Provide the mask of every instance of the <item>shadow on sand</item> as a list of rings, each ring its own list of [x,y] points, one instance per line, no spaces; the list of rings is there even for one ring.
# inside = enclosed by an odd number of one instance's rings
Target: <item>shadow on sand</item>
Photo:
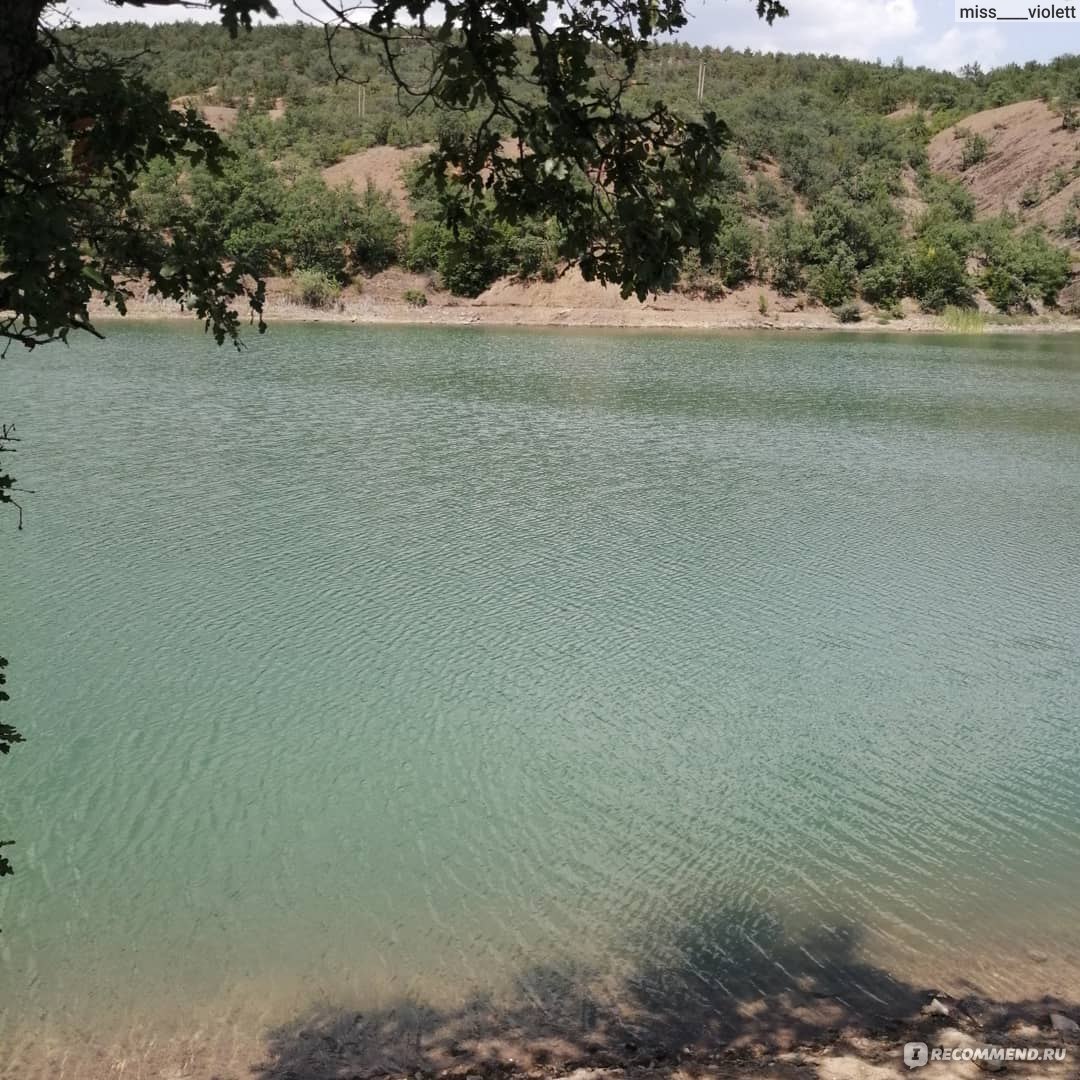
[[[1054,1041],[1047,1025],[1051,1009],[1078,1016],[1078,1003],[1049,998],[1005,1002],[972,995],[949,1003],[950,1016],[924,1015],[936,989],[905,984],[858,957],[858,933],[853,927],[835,928],[794,940],[784,934],[778,921],[761,912],[726,908],[684,929],[665,942],[650,941],[643,954],[664,956],[663,964],[647,964],[615,981],[575,967],[539,967],[523,972],[499,1002],[477,994],[452,1011],[409,1000],[372,1013],[321,1005],[269,1033],[265,1059],[252,1070],[258,1080],[355,1080],[389,1074],[481,1071],[489,1073],[542,1066],[599,1067],[704,1061],[718,1056],[753,1057],[794,1049],[839,1045],[866,1059],[897,1061],[899,1043],[916,1037],[932,1043],[935,1029],[958,1026],[990,1042],[1039,1028],[1043,1044]]]

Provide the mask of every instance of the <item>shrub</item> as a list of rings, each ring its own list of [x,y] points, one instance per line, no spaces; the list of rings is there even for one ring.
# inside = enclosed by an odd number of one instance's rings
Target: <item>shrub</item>
[[[696,296],[700,296],[707,300],[715,300],[725,295],[725,289],[716,268],[711,264],[705,265],[702,260],[700,251],[691,249],[684,257],[680,268],[679,285],[681,291]]]
[[[985,160],[989,151],[989,142],[983,135],[975,133],[969,133],[965,136],[961,156],[961,169],[965,171]]]
[[[1069,88],[1061,97],[1057,104],[1059,113],[1062,119],[1062,126],[1067,131],[1075,131],[1080,129],[1080,97],[1074,88]]]
[[[462,227],[455,236],[447,230],[447,237],[441,248],[438,263],[438,271],[444,285],[451,293],[461,296],[477,296],[498,278],[507,273],[512,265],[512,229],[506,222],[496,220],[491,222],[481,220],[468,227]]]
[[[725,287],[734,288],[750,280],[754,275],[755,262],[758,254],[759,234],[742,220],[738,219],[730,222],[721,229],[715,244],[713,262]]]
[[[852,302],[843,304],[833,309],[833,313],[841,323],[857,323],[861,321],[862,317],[860,309],[856,303]]]
[[[1075,208],[1070,207],[1063,216],[1058,229],[1060,235],[1067,240],[1080,240],[1080,219]]]
[[[1032,230],[1022,237],[1021,243],[1024,261],[1025,276],[1044,303],[1051,306],[1056,305],[1059,293],[1069,282],[1071,261],[1067,252],[1048,241],[1040,230]]]
[[[215,171],[201,166],[186,172],[160,158],[154,160],[142,180],[135,203],[151,228],[195,235],[204,233],[220,237],[226,254],[243,272],[262,275],[273,271],[281,245],[278,224],[284,188],[276,172],[254,153],[241,147]]]
[[[324,308],[340,294],[340,286],[334,278],[319,269],[309,268],[297,271],[293,278],[293,288],[295,296],[306,306],[317,308]]]
[[[751,193],[751,205],[756,212],[764,217],[772,218],[784,213],[790,209],[790,199],[776,182],[765,176],[758,176]]]
[[[1057,194],[1065,188],[1070,182],[1069,174],[1061,167],[1055,169],[1051,176],[1049,184],[1051,195]]]
[[[558,271],[559,233],[558,227],[554,222],[548,223],[533,220],[527,222],[520,230],[516,230],[510,242],[510,257],[518,275],[525,279],[538,277],[545,281],[554,281]]]
[[[437,270],[443,286],[456,296],[476,296],[499,277],[509,272],[514,266],[514,231],[507,223],[496,220],[479,220],[472,226],[460,228],[456,236],[451,229],[436,221],[418,221],[414,224],[405,258],[407,268],[416,272]]]
[[[894,304],[904,293],[905,277],[905,268],[899,260],[891,260],[870,266],[860,277],[859,286],[862,297],[869,302],[884,307]]]
[[[527,233],[516,238],[513,244],[513,254],[519,276],[526,279],[539,276],[545,263],[546,249],[544,238],[532,233]]]
[[[1041,192],[1038,185],[1032,185],[1025,189],[1022,193],[1019,200],[1020,206],[1024,208],[1030,208],[1036,206],[1041,200]]]
[[[766,241],[766,259],[774,287],[783,295],[790,295],[802,289],[805,283],[803,269],[810,240],[807,227],[792,215],[788,214],[776,220],[770,225]]]
[[[981,284],[990,302],[1002,312],[1007,313],[1020,309],[1030,309],[1031,294],[1022,277],[1006,264],[997,264],[987,268],[982,277]]]
[[[811,261],[824,265],[841,253],[849,253],[855,270],[864,270],[897,248],[900,241],[898,215],[888,198],[879,191],[864,202],[857,202],[838,194],[832,194],[823,199],[815,209],[812,218],[813,241],[811,247]]]
[[[939,312],[950,304],[960,307],[970,306],[972,302],[972,286],[966,267],[966,259],[954,247],[933,237],[920,239],[911,257],[909,269],[909,291],[926,312]]]
[[[419,308],[426,307],[428,303],[428,297],[424,291],[416,289],[409,289],[404,292],[403,297],[404,301],[411,307]]]
[[[297,177],[287,191],[284,199],[280,224],[282,246],[291,256],[294,268],[318,270],[341,283],[347,279],[347,261],[343,240],[350,209],[355,206],[355,195],[328,188],[320,176],[309,172]]]
[[[450,231],[440,223],[428,221],[417,221],[412,228],[405,257],[405,265],[410,271],[421,272],[437,269],[444,248],[450,236]]]
[[[975,217],[975,201],[970,191],[959,182],[938,174],[931,174],[924,177],[920,182],[921,191],[930,209],[930,216],[939,220],[949,218],[963,222],[973,222]]]
[[[758,299],[758,308],[760,315],[765,316],[768,314],[769,307],[767,298],[764,292],[760,292]]]
[[[344,230],[354,269],[361,268],[371,271],[384,269],[400,258],[402,237],[404,229],[401,219],[391,206],[387,196],[369,183],[363,194],[357,198],[353,197],[344,207]]]
[[[989,300],[1005,313],[1018,309],[1029,310],[1035,297],[1048,305],[1056,304],[1058,294],[1068,281],[1070,261],[1067,253],[1049,242],[1040,230],[1032,229],[1019,235],[1010,232],[1005,221],[1000,219],[984,223],[980,230],[980,247],[985,266],[981,282]]]
[[[856,277],[854,259],[846,249],[841,249],[825,264],[814,268],[810,274],[809,288],[812,295],[827,307],[836,308],[854,295]]]

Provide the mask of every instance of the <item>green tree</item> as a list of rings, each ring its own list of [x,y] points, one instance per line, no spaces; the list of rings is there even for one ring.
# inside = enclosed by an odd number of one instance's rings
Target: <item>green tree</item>
[[[23,741],[23,737],[17,729],[6,723],[0,722],[0,754],[7,755],[13,746]],[[21,509],[10,494],[15,488],[14,478],[9,474],[3,472],[0,476],[0,504],[14,505],[19,512],[19,526],[21,529]],[[0,454],[14,451],[11,443],[15,440],[11,429],[6,426],[0,427]],[[6,669],[8,662],[4,657],[0,657],[0,704],[9,701],[9,694],[2,688],[6,683]],[[0,850],[0,877],[11,874],[13,870],[11,863]],[[0,839],[0,849],[11,845],[12,841]]]
[[[964,256],[943,239],[936,239],[932,236],[924,236],[914,246],[909,265],[909,285],[912,296],[917,299],[924,310],[931,312],[940,312],[947,306],[968,307],[972,302],[972,285],[966,268]]]
[[[984,266],[981,283],[988,299],[1003,312],[1028,311],[1036,299],[1047,305],[1055,305],[1060,291],[1069,281],[1070,261],[1067,253],[1049,242],[1041,230],[1034,228],[1018,234],[1009,229],[1007,222],[999,218],[981,224],[978,230],[978,250]]]
[[[978,133],[968,133],[964,138],[961,156],[961,169],[966,170],[984,161],[988,155],[989,149],[989,142],[984,136]]]
[[[356,200],[351,191],[339,191],[329,188],[318,174],[304,171],[287,186],[283,200],[280,223],[280,246],[289,252],[292,268],[317,270],[341,283],[348,280],[348,258],[345,248],[345,241],[353,222]]]
[[[1063,128],[1067,131],[1075,131],[1080,129],[1080,71],[1074,71],[1065,78],[1058,98],[1057,107],[1062,119]]]
[[[837,307],[853,296],[855,291],[857,266],[855,258],[847,247],[842,244],[826,261],[815,266],[809,274],[809,290],[812,296],[828,307]]]
[[[791,295],[805,286],[804,267],[812,239],[807,225],[789,213],[771,223],[766,240],[766,257],[773,285],[781,294]]]
[[[720,228],[715,246],[714,262],[726,287],[734,288],[749,281],[754,277],[761,244],[760,234],[746,223],[739,214],[731,213]]]
[[[220,237],[208,231],[183,231],[168,236],[146,222],[132,199],[142,173],[153,159],[219,167],[223,156],[219,138],[194,112],[178,113],[126,63],[61,40],[43,25],[44,1],[14,0],[6,17],[0,56],[0,335],[28,346],[66,337],[73,328],[93,332],[87,305],[95,289],[122,311],[132,279],[146,277],[153,293],[188,304],[220,339],[236,334],[240,321],[233,302],[245,298],[255,317],[261,313],[263,290],[242,262],[227,264]],[[29,34],[28,56],[13,55],[13,43]],[[227,6],[227,19],[240,19],[240,8]]]
[[[864,270],[859,279],[859,290],[863,298],[871,303],[886,307],[895,304],[904,294],[907,277],[907,269],[903,257],[898,252],[895,257],[890,257]]]

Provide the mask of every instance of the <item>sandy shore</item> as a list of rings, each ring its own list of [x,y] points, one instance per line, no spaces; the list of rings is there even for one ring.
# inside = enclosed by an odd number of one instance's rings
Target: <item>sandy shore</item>
[[[944,318],[919,312],[915,304],[906,302],[902,319],[887,319],[867,307],[861,322],[841,324],[829,309],[813,305],[802,297],[783,297],[771,290],[754,287],[733,291],[714,301],[673,293],[649,298],[645,303],[620,298],[616,289],[584,282],[572,272],[551,283],[499,282],[476,299],[459,298],[433,288],[428,278],[392,269],[348,288],[324,309],[305,306],[293,300],[287,281],[269,281],[265,317],[268,323],[286,322],[515,327],[577,327],[709,331],[815,331],[905,334],[952,333]],[[1080,319],[1055,313],[1005,319],[988,314],[985,333],[1063,333],[1080,331]],[[146,296],[129,302],[127,318],[132,320],[192,318],[175,304]],[[95,322],[118,318],[114,310],[96,302],[90,309]],[[403,299],[405,291],[422,292],[427,298],[426,306],[414,306]]]
[[[0,1064],[1,1080],[116,1080],[119,1076],[133,1080],[750,1080],[892,1080],[909,1075],[925,1080],[977,1080],[985,1071],[1034,1080],[1073,1080],[1080,1072],[1080,1036],[1072,1019],[1077,1005],[1046,997],[1037,1002],[1003,1002],[928,996],[920,1009],[906,1016],[880,1016],[873,1024],[855,1022],[841,999],[819,1001],[810,1011],[790,1011],[776,1000],[744,1015],[745,1030],[706,1047],[606,1040],[600,1032],[595,1043],[528,1037],[511,1025],[505,1033],[415,1030],[405,1018],[371,1018],[367,1014],[318,1008],[254,1041],[243,1038],[209,1043],[201,1030],[184,1037],[134,1037],[117,1046],[39,1044]],[[940,1057],[913,1071],[904,1064],[905,1044],[923,1043]],[[992,1054],[1004,1057],[1007,1047],[1011,1056],[1004,1061],[984,1060]]]

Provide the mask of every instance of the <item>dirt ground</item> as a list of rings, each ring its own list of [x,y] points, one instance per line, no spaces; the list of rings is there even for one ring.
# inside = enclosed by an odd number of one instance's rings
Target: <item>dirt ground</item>
[[[662,1036],[669,1018],[645,1018],[639,1041],[628,1041],[626,1028],[557,1037],[534,1023],[493,1028],[471,1015],[444,1017],[401,1013],[372,1015],[330,1008],[315,1008],[253,1042],[245,1039],[227,1046],[207,1043],[199,1031],[186,1039],[141,1037],[129,1044],[84,1055],[85,1047],[16,1053],[15,1072],[0,1062],[0,1076],[7,1080],[245,1080],[893,1080],[908,1075],[923,1080],[977,1080],[984,1072],[1025,1080],[1075,1080],[1080,1074],[1079,1006],[1048,997],[1033,1001],[1002,1002],[970,997],[959,1000],[926,992],[909,1014],[881,1013],[871,1020],[844,999],[823,997],[813,1005],[796,1007],[785,997],[760,1000],[733,1028],[706,1040],[687,1027],[687,1046]],[[925,1043],[929,1053],[958,1055],[955,1060],[934,1060],[914,1070],[903,1063],[906,1043]],[[973,1053],[1012,1048],[1013,1060],[976,1062]]]

